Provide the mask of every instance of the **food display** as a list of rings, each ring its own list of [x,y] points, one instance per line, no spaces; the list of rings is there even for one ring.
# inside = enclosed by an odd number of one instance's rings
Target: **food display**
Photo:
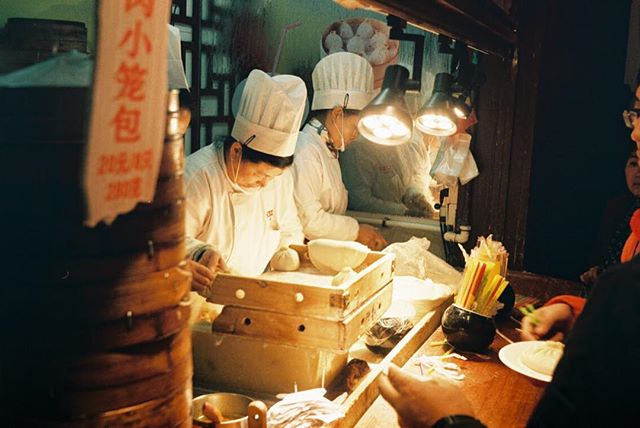
[[[529,368],[540,373],[551,376],[563,354],[564,346],[561,342],[551,341],[546,341],[524,351],[521,356],[521,362]]]
[[[390,63],[398,56],[399,41],[389,39],[389,29],[385,23],[374,19],[366,18],[350,18],[333,23],[324,33],[322,41],[322,46],[325,54],[330,54],[340,52],[350,52],[364,57],[374,66]]]

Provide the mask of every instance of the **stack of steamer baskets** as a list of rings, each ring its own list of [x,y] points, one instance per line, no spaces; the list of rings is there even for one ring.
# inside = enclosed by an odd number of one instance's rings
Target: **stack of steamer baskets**
[[[88,88],[0,88],[0,179],[5,200],[0,216],[4,238],[1,324],[3,340],[0,371],[0,403],[4,422],[10,421],[7,426],[99,427],[110,426],[151,426],[174,427],[191,426],[190,408],[192,365],[190,332],[188,327],[190,274],[181,268],[185,256],[184,237],[183,141],[178,132],[178,98],[175,92],[170,94],[168,104],[167,131],[155,198],[151,203],[138,205],[134,211],[118,217],[111,226],[83,227],[84,205],[81,178],[90,93]]]

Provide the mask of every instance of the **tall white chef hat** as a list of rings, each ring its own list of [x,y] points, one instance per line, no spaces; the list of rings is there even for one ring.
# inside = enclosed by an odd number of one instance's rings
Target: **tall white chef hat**
[[[295,150],[295,146],[302,119],[307,94],[305,84],[299,77],[291,75],[283,75],[271,76],[260,70],[254,69],[249,75],[240,102],[239,108],[231,134],[233,138],[240,142],[250,141],[248,146],[257,151],[275,156],[286,157],[293,155]]]
[[[336,106],[342,106],[345,102],[345,98],[348,93],[346,108],[350,109],[361,110],[369,103],[373,95],[373,69],[367,60],[356,54],[345,52],[339,52],[327,56],[318,62],[312,74],[314,93],[312,105],[312,110],[332,109]]]
[[[188,83],[185,75],[184,68],[181,56],[181,43],[180,30],[176,27],[168,25],[168,44],[167,48],[168,56],[168,81],[169,89],[188,89]]]

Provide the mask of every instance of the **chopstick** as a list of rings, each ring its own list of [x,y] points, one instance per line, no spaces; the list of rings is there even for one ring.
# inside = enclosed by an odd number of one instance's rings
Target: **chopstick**
[[[528,305],[519,308],[520,312],[526,317],[529,317],[530,319],[531,324],[536,325],[540,324],[540,319],[535,315],[536,309],[530,304],[526,304]]]
[[[497,329],[496,328],[496,333],[502,338],[510,344],[511,344],[515,343],[505,335],[502,333]]]

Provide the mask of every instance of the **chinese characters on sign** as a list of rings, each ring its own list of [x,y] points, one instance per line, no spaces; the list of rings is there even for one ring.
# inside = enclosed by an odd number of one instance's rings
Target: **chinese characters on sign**
[[[117,215],[131,211],[138,202],[150,202],[153,198],[163,147],[167,86],[167,28],[170,0],[101,0],[99,4],[99,33],[90,130],[85,162],[84,181],[88,212],[85,222],[88,226],[94,226],[101,221],[111,223]]]

